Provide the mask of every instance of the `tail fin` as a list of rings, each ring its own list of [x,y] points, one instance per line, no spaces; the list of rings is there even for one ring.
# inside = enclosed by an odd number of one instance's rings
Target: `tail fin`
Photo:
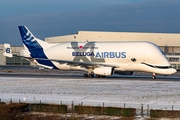
[[[52,45],[37,38],[30,32],[26,26],[19,26],[19,28],[20,34],[24,45],[24,47],[25,45],[28,50],[30,54],[29,56],[31,56],[31,57],[36,59],[37,63],[38,64],[42,66],[42,65],[51,67],[54,68],[52,67],[56,68],[53,63],[49,60],[48,59],[45,53],[44,54],[44,49],[48,48],[48,47],[52,46]],[[26,54],[24,55],[28,54],[26,52],[28,51],[23,52]],[[47,59],[45,60],[40,60],[42,59]]]
[[[5,43],[4,46],[4,51],[3,55],[7,57],[13,57],[12,52],[10,46],[11,48],[10,44]]]
[[[26,26],[18,26],[19,28],[20,33],[23,43],[29,50],[32,49],[42,49],[44,48],[49,44],[35,37]]]

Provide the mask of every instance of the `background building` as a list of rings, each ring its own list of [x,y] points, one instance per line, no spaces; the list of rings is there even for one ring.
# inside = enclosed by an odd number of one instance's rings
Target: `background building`
[[[110,42],[117,41],[148,41],[152,42],[156,44],[163,50],[171,64],[171,65],[180,70],[180,34],[159,33],[145,33],[125,32],[106,32],[88,31],[80,31],[76,34],[72,34],[70,35],[53,37],[45,38],[45,41],[51,43],[59,43],[75,41],[82,42],[88,42],[92,41],[96,42],[97,41],[101,42],[106,41],[112,41]],[[2,56],[3,51],[2,48],[1,50],[2,46],[1,44],[0,51],[1,58],[0,61],[0,65],[25,65],[32,64],[27,61],[20,58],[6,58]],[[22,47],[12,47],[12,50],[14,54],[19,54],[20,50],[24,48]]]
[[[3,54],[4,51],[3,50],[4,46],[3,48],[3,44],[1,44],[0,47],[0,59],[1,57],[0,61],[0,65],[31,65],[33,64],[28,61],[19,57],[11,57],[13,58],[4,57]],[[17,47],[12,46],[11,49],[14,55],[20,55],[20,51],[24,49],[22,46],[15,46]]]

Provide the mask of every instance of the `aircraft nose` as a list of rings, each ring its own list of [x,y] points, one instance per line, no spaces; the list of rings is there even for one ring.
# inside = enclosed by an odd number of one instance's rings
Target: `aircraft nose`
[[[168,74],[173,74],[177,72],[177,70],[173,68],[172,68],[168,70]]]

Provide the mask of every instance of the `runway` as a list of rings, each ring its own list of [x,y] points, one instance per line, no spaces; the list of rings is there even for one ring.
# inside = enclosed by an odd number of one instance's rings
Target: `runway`
[[[84,72],[80,71],[65,71],[61,70],[47,69],[39,69],[35,66],[4,66],[0,65],[0,77],[17,77],[34,78],[55,78],[72,79],[90,79],[88,78],[84,78],[83,76]],[[152,79],[151,74],[152,73],[138,72],[133,72],[135,73],[131,76],[125,75],[118,75],[108,76],[105,78],[100,78],[103,79],[113,79],[122,80],[120,79],[127,80],[135,80],[152,81],[175,81],[179,82],[180,80],[180,72],[175,73],[174,75],[168,76],[157,75],[157,79]],[[10,73],[5,73],[8,71],[10,71]],[[97,78],[92,78],[95,79],[99,79]]]
[[[56,74],[50,73],[52,74],[31,73],[0,73],[0,77],[16,77],[23,78],[21,77],[28,78],[54,78],[69,79],[85,79],[83,80],[88,79],[99,79],[99,78],[93,77],[95,78],[84,78],[83,75],[83,74]],[[109,80],[107,79],[112,80],[112,79],[115,80],[122,80],[120,79],[127,80],[134,80],[151,81],[173,81],[180,82],[180,76],[165,76],[159,75],[158,77],[158,74],[156,79],[152,79],[151,75],[150,74],[148,75],[136,75],[128,76],[118,75],[108,76],[105,78],[101,78],[100,79]]]

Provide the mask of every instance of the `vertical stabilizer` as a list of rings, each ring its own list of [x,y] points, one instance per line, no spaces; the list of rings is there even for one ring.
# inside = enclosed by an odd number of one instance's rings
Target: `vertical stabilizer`
[[[30,32],[26,26],[19,26],[18,29],[19,27],[20,34],[24,45],[26,50],[28,49],[29,53],[29,57],[30,56],[35,59],[36,59],[37,63],[37,64],[51,67],[52,68],[56,68],[53,63],[49,60],[48,59],[48,55],[47,57],[44,51],[44,49],[46,49],[48,47],[53,46],[49,44],[48,43],[41,40],[37,38]],[[27,51],[24,51],[21,53],[25,55],[23,56],[27,56],[28,51],[27,53]],[[42,59],[47,59],[45,60],[40,60]]]
[[[29,49],[37,49],[37,48],[41,49],[44,47],[42,46],[41,46],[39,42],[37,41],[39,41],[38,38],[37,38],[30,32],[26,26],[19,26],[19,29],[22,40],[24,45]]]

